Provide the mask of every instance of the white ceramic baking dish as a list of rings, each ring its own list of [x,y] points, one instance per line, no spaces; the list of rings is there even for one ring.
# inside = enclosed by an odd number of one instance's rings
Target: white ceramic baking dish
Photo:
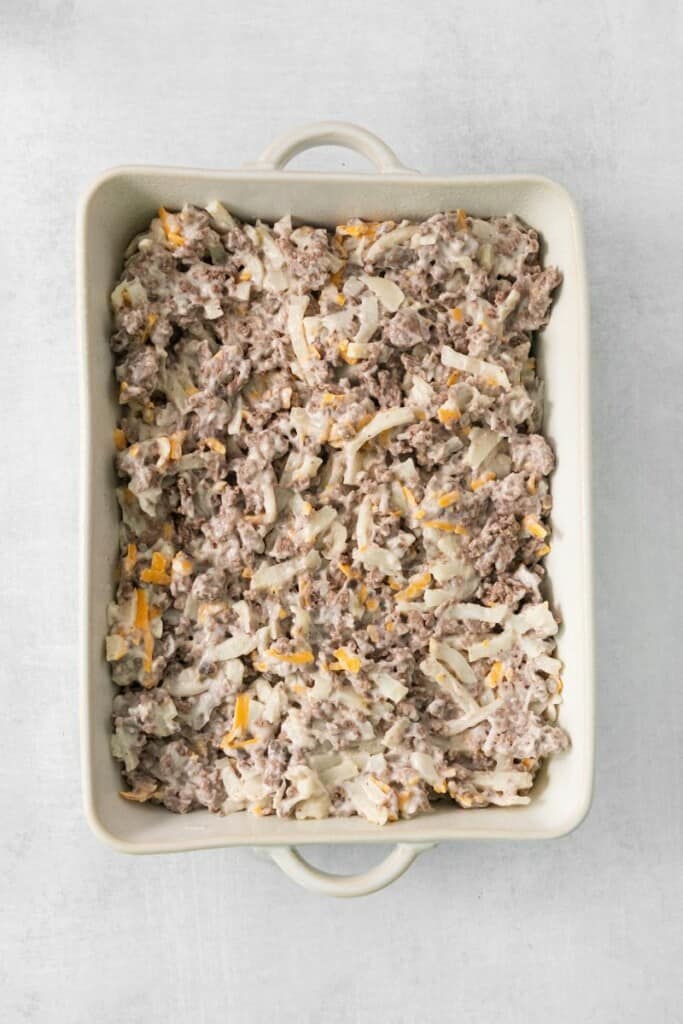
[[[354,125],[332,122],[295,130],[271,145],[259,160],[237,171],[209,171],[152,167],[119,167],[104,174],[91,185],[80,204],[77,235],[78,313],[82,360],[82,538],[81,703],[83,787],[87,817],[97,835],[123,852],[154,853],[240,845],[263,846],[288,874],[306,887],[340,896],[374,892],[400,875],[421,851],[440,841],[470,839],[538,839],[565,835],[583,819],[591,800],[594,751],[594,701],[590,500],[589,329],[582,233],[576,206],[562,186],[538,176],[424,177],[403,167],[389,148],[375,136]],[[464,810],[447,804],[417,818],[379,827],[358,818],[302,821],[252,817],[244,812],[221,818],[202,811],[178,817],[157,806],[131,804],[119,799],[120,776],[109,750],[112,685],[103,653],[106,604],[112,598],[118,524],[112,461],[112,435],[117,413],[108,340],[110,325],[109,294],[120,270],[123,252],[131,237],[147,224],[160,204],[175,209],[188,202],[203,206],[217,198],[241,218],[274,220],[287,213],[303,222],[331,226],[355,216],[373,220],[427,217],[436,211],[461,208],[480,216],[516,213],[539,230],[545,243],[544,259],[560,267],[565,279],[537,351],[546,389],[545,429],[559,457],[553,480],[553,546],[548,561],[551,600],[563,619],[558,648],[565,665],[561,721],[572,737],[571,751],[551,759],[539,777],[529,806]],[[310,866],[292,847],[324,843],[398,844],[388,858],[364,875],[345,877],[325,875]],[[379,173],[347,174],[284,172],[285,163],[304,149],[322,145],[346,146],[368,157]]]

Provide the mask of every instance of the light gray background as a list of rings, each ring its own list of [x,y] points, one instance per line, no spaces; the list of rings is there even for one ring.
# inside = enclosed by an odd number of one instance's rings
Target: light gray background
[[[2,685],[0,1019],[65,1024],[213,1021],[414,1024],[433,1021],[592,1022],[680,1021],[681,931],[681,464],[681,303],[682,41],[680,4],[669,2],[341,2],[43,2],[0,3],[0,103],[2,399],[0,407],[0,621]],[[126,161],[230,168],[255,157],[276,134],[298,122],[331,117],[355,120],[380,133],[410,166],[433,172],[535,171],[557,178],[576,196],[585,218],[593,313],[599,743],[596,798],[589,819],[572,837],[551,843],[444,846],[423,857],[399,883],[375,897],[343,904],[308,895],[246,850],[132,860],[107,850],[90,835],[81,813],[77,737],[78,372],[73,313],[73,239],[76,196],[100,169]],[[324,850],[317,863],[349,871],[370,863],[372,852]],[[298,161],[310,167],[360,166],[358,159],[326,152]]]

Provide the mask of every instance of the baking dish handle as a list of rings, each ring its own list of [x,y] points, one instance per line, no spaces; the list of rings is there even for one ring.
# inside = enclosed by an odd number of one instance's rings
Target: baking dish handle
[[[348,148],[366,157],[383,174],[412,174],[416,173],[403,165],[389,146],[376,135],[361,127],[349,122],[335,121],[327,121],[314,123],[293,129],[278,138],[267,147],[256,161],[242,165],[245,169],[274,171],[283,169],[290,160],[307,149],[323,146],[335,146]]]
[[[411,865],[420,854],[432,848],[436,843],[398,843],[384,860],[367,871],[356,875],[340,876],[321,871],[307,862],[295,848],[288,846],[269,847],[266,852],[288,877],[309,891],[337,897],[352,897],[368,895],[387,886],[400,877]]]

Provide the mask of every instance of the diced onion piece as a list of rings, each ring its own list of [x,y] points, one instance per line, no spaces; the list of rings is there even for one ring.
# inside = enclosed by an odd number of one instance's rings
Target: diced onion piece
[[[347,467],[343,483],[350,484],[355,483],[355,476],[354,467],[351,460],[361,447],[374,437],[386,430],[412,423],[416,415],[416,410],[405,407],[395,407],[378,412],[345,447],[347,454]]]
[[[504,369],[496,364],[457,352],[449,346],[443,345],[441,352],[441,359],[443,364],[478,377],[489,378],[505,389],[509,389],[511,385],[508,377]]]
[[[401,701],[408,692],[408,688],[402,684],[393,676],[386,672],[380,671],[373,674],[373,679],[381,695],[392,702],[397,703]]]
[[[515,634],[512,628],[508,627],[501,633],[497,634],[493,634],[483,640],[469,646],[468,651],[468,656],[470,663],[484,658],[495,658],[511,649],[515,641]]]
[[[365,296],[361,301],[358,317],[360,322],[359,328],[354,340],[357,345],[362,345],[370,341],[379,324],[378,299],[374,296]],[[348,355],[352,355],[351,350]]]
[[[226,231],[233,229],[235,226],[235,221],[224,205],[216,200],[212,200],[205,208],[210,215],[215,223],[221,230]]]
[[[509,614],[509,608],[505,605],[496,605],[489,607],[474,603],[461,603],[455,605],[451,611],[456,618],[463,620],[474,620],[487,622],[493,624],[501,624]]]
[[[418,229],[419,225],[415,224],[406,224],[398,227],[380,236],[369,248],[366,255],[367,260],[371,261],[389,249],[404,242],[409,241]]]
[[[287,319],[287,329],[294,353],[305,379],[309,381],[308,366],[311,359],[311,351],[306,338],[303,321],[305,311],[309,302],[308,295],[295,295],[290,298]]]
[[[471,570],[467,564],[461,559],[456,557],[440,562],[434,563],[431,568],[432,575],[437,582],[444,583],[457,576],[464,577],[470,575]]]
[[[260,567],[254,574],[251,581],[251,590],[267,589],[272,587],[277,588],[289,582],[303,572],[317,569],[320,564],[320,556],[317,551],[310,551],[305,554],[286,561]]]
[[[212,662],[226,662],[241,657],[250,653],[255,650],[258,644],[258,635],[238,635],[229,638],[216,646],[208,650],[205,655],[206,660]]]
[[[447,735],[456,736],[491,717],[491,715],[499,709],[503,702],[501,698],[498,698],[474,712],[465,715],[460,718],[445,723]]]
[[[463,682],[470,685],[476,684],[477,677],[464,655],[453,646],[446,641],[439,641],[432,639],[429,646],[430,654],[436,659],[444,664]]]
[[[541,604],[531,605],[524,608],[512,618],[513,627],[520,635],[532,630],[541,637],[554,636],[558,631],[558,624],[550,610],[547,601]]]
[[[400,572],[401,564],[399,556],[394,552],[371,543],[366,550],[359,554],[359,558],[361,562],[366,569],[378,569],[386,575],[393,575]]]
[[[368,793],[367,787],[362,779],[355,779],[345,783],[345,788],[356,811],[362,816],[374,823],[382,825],[388,821],[388,808],[377,804]]]
[[[562,668],[562,662],[558,659],[545,655],[541,655],[535,659],[534,668],[547,673],[552,676],[558,676]]]
[[[372,541],[373,529],[372,507],[370,497],[366,496],[361,503],[358,512],[356,527],[356,540],[359,553],[362,553],[367,550]]]
[[[469,439],[469,447],[465,457],[467,464],[475,471],[481,464],[496,448],[500,443],[502,439],[501,435],[487,428],[473,427],[470,432]]]
[[[434,760],[431,755],[421,752],[415,752],[410,755],[410,764],[428,784],[434,787],[440,787],[443,781],[436,771]]]
[[[128,651],[129,647],[128,641],[123,637],[117,634],[114,634],[106,637],[106,660],[110,662],[120,661]]]
[[[420,664],[420,668],[423,673],[437,683],[467,714],[474,713],[479,709],[479,704],[466,688],[463,683],[442,664],[433,657],[429,657]]]
[[[331,506],[325,506],[308,516],[303,531],[304,537],[309,543],[314,541],[321,535],[325,533],[337,517],[337,511]]]
[[[390,312],[396,312],[405,298],[403,291],[392,281],[385,277],[373,276],[362,274],[361,279],[374,293],[385,308]]]

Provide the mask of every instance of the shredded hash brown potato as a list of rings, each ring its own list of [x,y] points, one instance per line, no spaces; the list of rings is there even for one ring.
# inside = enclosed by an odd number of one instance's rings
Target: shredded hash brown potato
[[[452,800],[463,808],[526,803],[543,757],[566,748],[569,739],[556,722],[562,684],[554,648],[558,623],[542,594],[543,559],[551,547],[549,477],[555,460],[541,430],[542,388],[531,353],[533,332],[546,323],[559,272],[541,265],[537,233],[512,216],[483,220],[458,211],[438,214],[421,223],[350,221],[332,231],[280,221],[274,225],[241,223],[217,202],[205,209],[163,210],[129,246],[121,279],[112,293],[114,352],[121,414],[112,442],[120,482],[121,562],[115,601],[110,606],[106,651],[115,684],[112,753],[122,764],[125,800],[157,802],[178,813],[195,809],[312,818],[359,815],[379,825],[428,810],[435,800]]]

